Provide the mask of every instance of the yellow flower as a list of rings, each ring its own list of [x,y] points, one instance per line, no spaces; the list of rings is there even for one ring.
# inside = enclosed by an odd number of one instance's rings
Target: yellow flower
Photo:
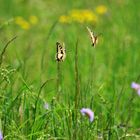
[[[21,27],[22,29],[26,30],[30,29],[30,25],[27,21],[23,19],[24,18],[19,16],[15,18],[15,23]]]
[[[60,15],[59,22],[64,23],[70,23],[71,21],[70,17],[65,15],[62,15],[61,17]]]
[[[22,17],[18,16],[15,18],[15,23],[19,25],[20,23],[21,25],[21,21],[22,23],[24,19]]]
[[[80,10],[74,10],[70,11],[70,14],[69,14],[72,20],[75,21],[82,23],[84,22],[84,16],[83,18],[82,14]]]
[[[95,14],[90,10],[82,10],[74,9],[70,11],[68,15],[64,15],[60,16],[59,21],[59,22],[64,23],[69,23],[73,21],[81,23],[88,22],[97,22],[98,19],[97,18],[96,14]]]
[[[86,22],[96,22],[97,20],[97,16],[90,10],[73,10],[70,12],[70,16],[73,20],[81,23]]]
[[[35,16],[33,15],[29,17],[29,22],[34,25],[38,23],[38,18]]]
[[[82,14],[86,22],[97,22],[97,20],[98,20],[96,15],[90,10],[83,10]]]
[[[21,27],[22,28],[26,30],[30,29],[30,24],[26,21],[25,21],[20,25]]]
[[[105,14],[106,12],[107,14],[107,7],[103,5],[98,6],[96,8],[96,12],[101,15]]]

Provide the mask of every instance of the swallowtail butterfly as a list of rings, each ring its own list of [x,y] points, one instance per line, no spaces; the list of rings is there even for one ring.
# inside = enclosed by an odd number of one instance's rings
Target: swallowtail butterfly
[[[95,47],[98,42],[98,38],[99,34],[98,36],[93,33],[90,28],[87,27],[87,29],[89,33],[91,40],[93,48],[94,47]]]
[[[56,60],[59,61],[64,61],[66,57],[66,52],[64,43],[62,44],[58,42],[56,42],[57,51],[56,56]]]

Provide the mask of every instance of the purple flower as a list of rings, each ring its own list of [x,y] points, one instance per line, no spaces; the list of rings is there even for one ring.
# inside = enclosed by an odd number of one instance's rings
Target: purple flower
[[[86,115],[89,119],[91,123],[94,119],[94,113],[91,109],[87,108],[82,108],[80,111],[84,117]]]
[[[0,132],[0,140],[3,140],[3,137],[1,129]]]
[[[136,90],[139,96],[140,96],[140,84],[138,84],[134,82],[132,82],[131,87],[132,88]]]
[[[46,103],[45,102],[44,107],[47,111],[49,109],[49,105],[50,104]]]

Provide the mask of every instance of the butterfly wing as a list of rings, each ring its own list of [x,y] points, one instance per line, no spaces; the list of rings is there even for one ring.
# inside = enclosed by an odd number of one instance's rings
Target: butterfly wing
[[[62,47],[63,45],[62,50],[61,54],[62,53],[63,54],[62,61],[64,61],[66,57],[66,53],[65,44],[63,43]]]

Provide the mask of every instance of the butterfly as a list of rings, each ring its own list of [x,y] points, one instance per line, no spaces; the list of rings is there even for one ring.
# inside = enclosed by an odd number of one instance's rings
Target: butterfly
[[[55,57],[58,62],[60,61],[64,61],[66,57],[66,52],[64,42],[63,45],[61,43],[57,42],[56,41],[57,52]]]
[[[91,39],[92,45],[94,48],[98,42],[98,37],[100,34],[99,35],[95,35],[88,26],[87,29],[89,33]]]

